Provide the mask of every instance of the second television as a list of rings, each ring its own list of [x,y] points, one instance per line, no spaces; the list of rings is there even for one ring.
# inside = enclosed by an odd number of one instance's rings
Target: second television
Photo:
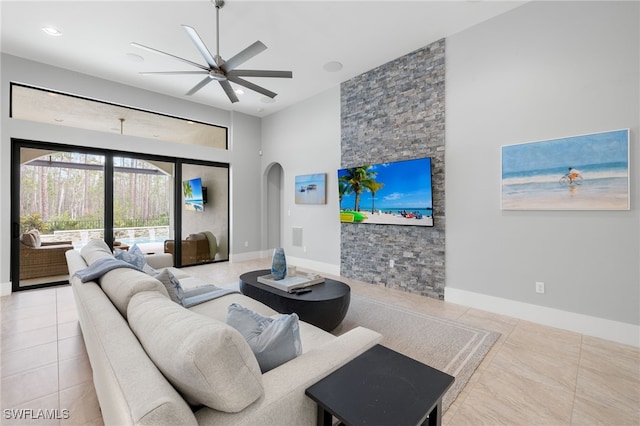
[[[431,157],[367,165],[338,170],[338,178],[340,210],[340,221],[354,223],[423,226],[434,227],[432,197]]]

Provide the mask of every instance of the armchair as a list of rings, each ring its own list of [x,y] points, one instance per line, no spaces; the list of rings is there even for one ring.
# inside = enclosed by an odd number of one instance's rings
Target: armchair
[[[206,262],[213,261],[218,250],[216,237],[209,231],[195,234],[190,234],[186,239],[181,241],[182,246],[182,265],[189,265]],[[175,240],[166,240],[164,244],[164,252],[175,255]]]
[[[49,242],[41,242],[40,235],[37,230],[31,230],[20,237],[20,279],[27,279],[69,274],[65,255],[66,251],[74,249],[71,241]]]

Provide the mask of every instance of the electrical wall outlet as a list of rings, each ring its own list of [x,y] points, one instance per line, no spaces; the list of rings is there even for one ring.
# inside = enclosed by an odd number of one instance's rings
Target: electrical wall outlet
[[[389,266],[390,268],[394,268],[395,264],[395,263],[394,259],[390,259],[389,262]]]
[[[545,293],[545,284],[542,282],[536,282],[535,285],[535,289],[536,293],[540,293],[541,294]]]

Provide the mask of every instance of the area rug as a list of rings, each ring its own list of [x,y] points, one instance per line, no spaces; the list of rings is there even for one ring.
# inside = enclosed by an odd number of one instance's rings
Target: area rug
[[[349,310],[343,322],[333,333],[339,335],[358,326],[362,326],[376,331],[384,335],[381,344],[385,346],[455,377],[455,382],[442,399],[445,412],[455,400],[466,384],[473,373],[501,334],[492,332],[451,320],[436,317],[398,307],[352,293]]]

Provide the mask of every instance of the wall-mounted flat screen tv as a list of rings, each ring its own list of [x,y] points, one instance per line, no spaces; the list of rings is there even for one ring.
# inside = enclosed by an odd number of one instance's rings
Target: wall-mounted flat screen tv
[[[434,226],[433,216],[432,193],[431,158],[422,158],[417,159],[366,165],[338,170],[339,199],[340,203],[340,222],[423,226]]]
[[[204,211],[204,203],[202,183],[201,178],[195,178],[189,180],[183,181],[183,191],[185,206],[185,210],[192,211]]]

